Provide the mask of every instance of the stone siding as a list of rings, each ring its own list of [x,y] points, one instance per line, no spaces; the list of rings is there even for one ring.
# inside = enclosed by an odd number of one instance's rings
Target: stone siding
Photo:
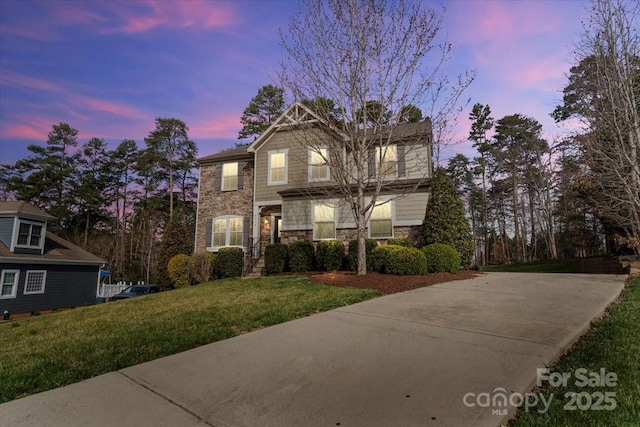
[[[212,164],[202,165],[200,171],[200,182],[198,206],[198,213],[197,230],[195,252],[206,250],[207,245],[206,238],[207,222],[213,218],[223,215],[239,215],[245,217],[249,217],[252,223],[253,191],[253,162],[246,161],[243,171],[243,188],[235,191],[215,191],[216,173],[216,165]]]

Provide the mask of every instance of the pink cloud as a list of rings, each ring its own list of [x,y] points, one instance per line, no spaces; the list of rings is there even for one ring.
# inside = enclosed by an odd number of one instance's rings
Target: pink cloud
[[[58,91],[62,89],[59,86],[47,81],[23,75],[16,74],[4,72],[0,74],[0,85],[11,85],[20,86],[32,89],[47,91]]]
[[[48,131],[43,133],[41,129],[37,129],[33,126],[21,124],[11,124],[2,128],[1,131],[2,138],[15,138],[31,140],[42,140],[43,135],[47,135]]]
[[[69,94],[69,99],[73,102],[78,104],[81,106],[92,110],[130,118],[149,118],[149,115],[129,106],[119,103],[83,96],[77,96]]]
[[[196,119],[191,123],[187,123],[189,127],[189,134],[192,139],[217,139],[236,138],[241,127],[241,123],[238,114],[224,113],[215,117],[211,117]]]

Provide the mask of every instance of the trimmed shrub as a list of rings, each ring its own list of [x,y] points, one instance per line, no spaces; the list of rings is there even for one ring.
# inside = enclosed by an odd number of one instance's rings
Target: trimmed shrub
[[[203,283],[211,280],[213,265],[215,254],[205,251],[199,251],[191,256],[189,259],[189,272],[192,279],[197,283]]]
[[[296,241],[289,244],[288,249],[289,267],[292,272],[298,272],[313,271],[315,262],[314,248],[312,242],[308,241]]]
[[[415,247],[411,239],[404,237],[406,238],[392,238],[388,240],[386,244],[389,245],[393,245],[411,248]]]
[[[280,243],[266,245],[264,254],[265,258],[265,269],[268,274],[275,274],[283,272],[286,269],[288,261],[288,249],[287,245]]]
[[[219,249],[215,261],[215,268],[216,276],[220,278],[233,277],[238,277],[242,276],[243,266],[243,251],[241,248],[231,247],[224,247]]]
[[[344,255],[344,245],[342,241],[336,240],[326,240],[318,242],[317,247],[316,255],[318,263],[318,267],[322,270],[329,271],[338,270],[342,266]]]
[[[189,268],[190,266],[190,257],[184,254],[179,254],[172,257],[169,261],[167,267],[168,275],[173,284],[177,288],[191,286],[191,280]]]
[[[347,268],[351,270],[356,271],[358,266],[357,259],[357,240],[356,239],[349,241],[348,246],[347,264]],[[370,271],[375,271],[372,267],[371,255],[373,250],[378,246],[378,242],[374,239],[365,239],[365,247],[367,270]]]
[[[427,261],[425,255],[419,250],[415,248],[410,248],[394,245],[383,245],[375,248],[372,253],[372,264],[376,271],[387,274],[404,275],[423,275],[427,273]]]
[[[445,244],[435,243],[424,247],[420,250],[425,254],[427,261],[427,266],[428,272],[448,272],[456,274],[459,270],[461,263],[460,254],[451,246]]]

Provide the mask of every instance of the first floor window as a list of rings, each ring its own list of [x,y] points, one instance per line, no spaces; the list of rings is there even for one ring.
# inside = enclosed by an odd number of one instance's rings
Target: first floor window
[[[230,191],[238,189],[238,162],[232,163],[224,163],[222,169],[222,180],[221,191]]]
[[[393,232],[392,227],[392,217],[391,202],[381,202],[376,204],[373,208],[370,218],[369,233],[371,238],[385,238],[392,237]]]
[[[314,240],[329,239],[335,239],[336,234],[335,231],[335,207],[331,205],[320,203],[314,205]]]
[[[26,222],[20,222],[19,227],[17,245],[21,246],[38,248],[41,246],[41,242],[43,226],[38,224]]]
[[[44,293],[45,287],[46,275],[46,271],[27,271],[25,279],[24,294],[37,294]]]
[[[15,298],[17,293],[18,280],[19,276],[19,270],[3,270],[0,276],[0,298]]]
[[[242,246],[243,240],[243,217],[230,217],[228,218],[218,218],[213,220],[213,247],[238,246]]]

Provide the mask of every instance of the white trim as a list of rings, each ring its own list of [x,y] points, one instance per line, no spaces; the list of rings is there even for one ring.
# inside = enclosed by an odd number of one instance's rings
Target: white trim
[[[396,215],[395,206],[395,199],[391,198],[394,196],[385,196],[381,197],[378,197],[374,206],[372,206],[368,216],[369,216],[367,223],[367,234],[369,238],[376,239],[381,239],[394,238],[395,234],[394,232],[394,228],[396,224],[395,219]],[[381,236],[371,237],[371,227],[370,225],[371,217],[374,207],[378,205],[387,204],[385,203],[390,203],[391,223],[391,236]]]
[[[17,264],[35,264],[58,265],[92,265],[101,266],[105,264],[103,260],[98,261],[61,259],[43,258],[42,257],[38,258],[22,257],[24,256],[4,257],[0,256],[0,262],[3,262]]]
[[[423,224],[423,220],[396,220],[393,225],[396,226],[418,226]]]
[[[326,201],[318,200],[316,201],[311,201],[311,215],[312,229],[313,233],[312,238],[314,241],[327,240],[335,240],[337,235],[336,231],[337,217],[337,203],[333,201]],[[333,209],[333,237],[325,238],[317,238],[316,233],[315,208],[319,205],[324,205],[332,209]],[[329,222],[325,221],[327,223]]]
[[[309,147],[307,151],[308,151],[308,182],[313,182],[330,181],[330,172],[329,155],[328,148],[324,146],[318,147]],[[321,166],[312,163],[312,156],[315,152],[324,158],[325,162],[324,166],[326,167],[326,176],[319,178],[312,178],[312,170],[313,166]],[[324,155],[319,151],[324,149],[325,153]]]
[[[25,279],[24,283],[23,292],[24,295],[37,294],[43,294],[45,291],[47,271],[45,270],[28,270],[25,275]],[[27,286],[29,281],[29,277],[31,273],[41,273],[43,274],[42,279],[42,281],[40,285],[41,286],[41,290],[37,291],[27,291]]]
[[[0,299],[11,299],[16,298],[19,280],[20,270],[14,269],[3,270],[0,274]],[[1,295],[2,288],[4,283],[5,275],[7,273],[15,273],[15,277],[12,289],[12,293],[9,295]]]
[[[27,220],[20,218],[16,217],[17,223],[14,220],[14,227],[12,239],[12,247],[11,251],[14,252],[16,248],[27,249],[38,249],[42,255],[44,249],[44,245],[46,238],[46,222],[42,222]],[[34,246],[29,244],[19,244],[18,241],[20,224],[28,224],[32,226],[29,233],[28,240],[31,241],[32,230],[34,225],[41,227],[41,232],[39,244],[38,246]]]
[[[289,152],[289,148],[283,149],[269,150],[267,153],[268,166],[267,169],[267,185],[269,186],[284,185],[288,184],[288,174]],[[274,154],[284,154],[284,181],[271,181],[271,156]]]

